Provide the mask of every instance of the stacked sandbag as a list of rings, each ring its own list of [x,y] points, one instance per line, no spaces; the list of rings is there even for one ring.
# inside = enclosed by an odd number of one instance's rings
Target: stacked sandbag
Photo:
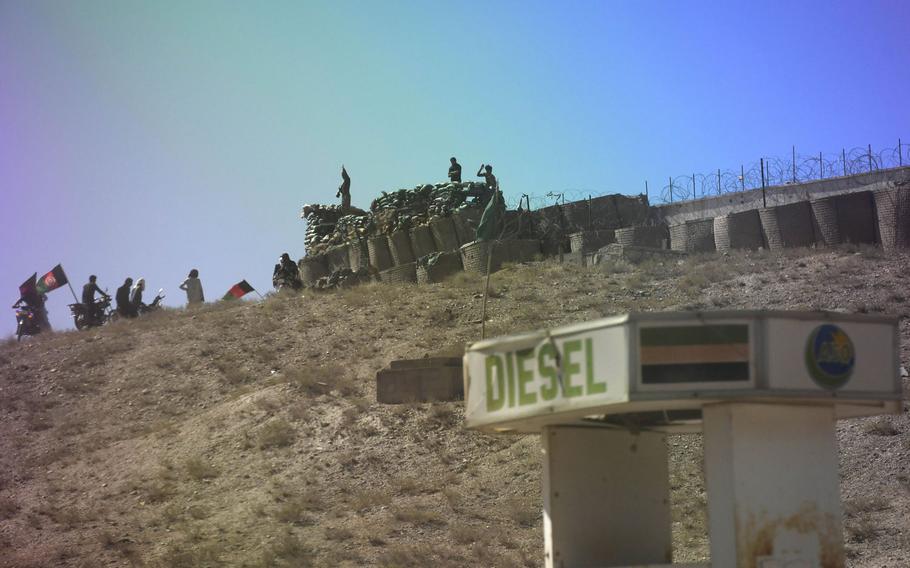
[[[510,262],[526,262],[534,260],[541,252],[540,241],[531,239],[515,239],[499,241],[476,241],[463,245],[460,249],[463,267],[465,271],[482,274],[486,274],[488,262],[491,273],[500,269],[503,263]],[[493,252],[490,257],[491,247]]]
[[[457,252],[439,252],[420,258],[417,262],[416,276],[419,284],[437,283],[462,270],[462,266],[461,255]]]
[[[299,260],[298,264],[301,280],[305,286],[314,286],[319,279],[330,275],[327,264],[326,259],[324,255],[309,255]]]
[[[430,219],[429,224],[435,243],[440,251],[456,251],[460,244],[452,217],[441,217],[437,216]]]
[[[718,251],[726,251],[736,249],[749,249],[754,250],[764,246],[760,218],[757,210],[750,210],[714,217],[714,232],[715,246]]]
[[[660,224],[656,225],[652,225],[625,227],[615,230],[616,243],[626,246],[637,246],[653,248],[663,248],[664,243],[668,237],[668,231],[666,225]]]
[[[383,235],[378,235],[367,239],[368,254],[369,260],[369,264],[379,271],[382,271],[392,267],[394,263],[391,254],[388,242],[387,236]]]
[[[429,225],[420,225],[411,229],[410,234],[411,244],[415,258],[419,259],[423,257],[437,252],[437,248]]]
[[[882,247],[887,250],[910,248],[910,184],[896,184],[894,186],[874,191],[874,200]]]
[[[415,259],[411,244],[410,236],[408,231],[402,229],[388,234],[388,245],[391,252],[393,263],[397,266],[414,262]]]
[[[716,250],[715,246],[714,231],[714,221],[712,217],[708,219],[690,220],[685,222],[686,238],[686,252],[696,253],[701,252],[710,252]]]
[[[862,244],[873,244],[877,241],[876,234],[876,220],[875,203],[872,191],[860,191],[856,192],[838,195],[835,199],[838,227],[842,242]]]
[[[596,251],[609,244],[615,242],[615,234],[614,230],[590,230],[569,234],[570,246],[571,253],[581,253],[582,255]]]
[[[379,277],[382,282],[399,284],[408,283],[417,283],[416,262],[410,262],[395,266],[379,273]]]
[[[794,247],[804,247],[812,245],[815,241],[814,231],[810,203],[803,201],[759,209],[759,213],[765,240],[771,250]]]

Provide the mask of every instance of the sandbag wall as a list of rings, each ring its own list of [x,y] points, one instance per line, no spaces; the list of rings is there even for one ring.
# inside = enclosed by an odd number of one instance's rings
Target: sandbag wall
[[[714,217],[714,236],[716,249],[720,251],[726,251],[734,249],[750,249],[754,250],[765,246],[762,231],[761,221],[757,209]]]
[[[892,250],[900,248],[910,248],[910,184],[898,184],[893,187],[874,191],[874,200],[881,243],[884,250]]]
[[[804,201],[778,206],[759,209],[759,214],[764,238],[771,250],[777,250],[783,248],[811,246],[815,241],[815,234],[813,227],[811,208],[809,202]]]

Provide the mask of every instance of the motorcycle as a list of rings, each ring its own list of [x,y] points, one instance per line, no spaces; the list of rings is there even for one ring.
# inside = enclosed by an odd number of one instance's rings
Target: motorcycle
[[[140,303],[136,311],[137,316],[143,316],[161,309],[161,302],[164,298],[165,294],[163,289],[159,289],[157,295],[150,304]],[[109,320],[111,322],[120,320],[123,316],[117,311],[115,310],[110,313]]]
[[[164,298],[165,294],[163,289],[159,289],[157,295],[150,304],[141,303],[138,308],[138,313],[140,316],[149,314],[158,310],[161,309],[161,302]]]
[[[16,310],[17,330],[17,341],[21,341],[22,336],[27,335],[34,336],[40,333],[43,329],[35,309],[27,305],[17,306],[13,306]]]
[[[299,277],[289,273],[282,268],[280,264],[277,264],[274,269],[272,282],[275,289],[280,292],[284,289],[300,290],[303,286],[303,284]]]
[[[110,297],[102,297],[99,301],[94,304],[94,310],[89,310],[87,306],[81,303],[69,304],[69,307],[73,316],[75,327],[80,330],[90,327],[95,327],[103,325],[111,320],[111,301]]]

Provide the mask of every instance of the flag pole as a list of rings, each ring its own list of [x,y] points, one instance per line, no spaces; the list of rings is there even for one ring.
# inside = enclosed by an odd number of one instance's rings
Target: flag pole
[[[264,300],[264,298],[260,293],[258,290],[254,289],[253,290],[260,298],[260,299]]]
[[[486,241],[490,244],[487,253],[486,274],[482,306],[481,329],[481,340],[485,339],[486,308],[489,289],[491,267],[491,263],[493,254],[493,249],[495,245],[495,241]]]
[[[79,299],[78,299],[66,273],[62,266],[62,263],[58,263],[67,281],[67,284],[74,298],[75,303],[80,303]]]

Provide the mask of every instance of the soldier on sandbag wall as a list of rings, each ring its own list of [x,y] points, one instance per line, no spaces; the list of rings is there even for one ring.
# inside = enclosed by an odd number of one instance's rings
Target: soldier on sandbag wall
[[[457,161],[455,157],[451,157],[450,162],[451,164],[448,171],[448,175],[450,182],[455,183],[461,183],[462,179],[462,167]]]
[[[335,197],[341,197],[341,204],[342,210],[349,210],[351,206],[351,201],[350,190],[351,180],[343,164],[341,174],[343,182],[339,187]]]

